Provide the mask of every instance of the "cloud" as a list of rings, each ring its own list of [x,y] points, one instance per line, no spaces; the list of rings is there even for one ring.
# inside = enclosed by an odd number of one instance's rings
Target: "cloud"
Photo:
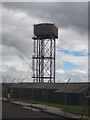
[[[88,56],[74,56],[73,54],[69,54],[69,55],[65,53],[59,52],[57,52],[56,63],[56,81],[59,82],[64,82],[68,80],[70,78],[71,78],[71,82],[84,82],[84,81],[88,82]],[[64,62],[65,60],[67,64],[64,64]],[[72,66],[73,65],[75,66]]]
[[[88,65],[88,56],[86,56],[80,57],[82,56],[78,57],[77,57],[73,55],[69,55],[62,53],[60,53],[61,58],[60,56],[60,58],[63,62],[65,60],[69,62],[70,63],[72,63],[78,66],[78,67],[87,69]]]
[[[88,33],[84,34],[79,34],[77,30],[76,32],[75,29],[69,28],[67,29],[63,29],[59,30],[59,39],[57,41],[57,49],[65,49],[71,51],[88,51]]]
[[[29,75],[31,75],[31,74],[24,71],[18,71],[14,68],[16,67],[11,67],[13,66],[9,67],[8,68],[7,70],[9,71],[3,71],[2,74],[2,79],[3,77],[2,81],[5,79],[7,79],[6,82],[11,82],[15,77],[15,81],[13,82],[20,82],[24,77],[26,82],[27,80],[28,82],[32,81],[32,80]]]
[[[56,73],[61,74],[65,74],[64,70],[59,70],[61,69],[57,70],[56,69]]]
[[[69,79],[71,79],[70,82],[88,82],[88,70],[84,70],[80,69],[82,70],[78,69],[75,69],[71,71],[69,71],[67,72],[62,69],[58,70],[56,70],[56,74],[57,72],[56,77],[56,81],[60,83],[61,82],[65,82]]]
[[[0,44],[2,44],[2,7],[0,3]]]
[[[74,3],[73,2],[67,3],[69,2],[65,3],[61,2],[62,3],[56,3],[58,2],[55,3],[51,2],[53,3],[44,2],[46,3],[41,2],[37,3],[15,3],[11,2],[13,3],[3,3],[3,6],[9,9],[12,9],[16,11],[16,10],[20,10],[26,12],[29,16],[33,16],[34,18],[38,18],[43,19],[47,21],[51,21],[56,23],[59,28],[67,28],[71,27],[71,28],[75,27],[73,28],[79,31],[77,32],[87,32],[88,28],[88,3],[85,3],[81,2],[83,3],[78,2]]]
[[[19,59],[19,56],[3,56],[2,72],[2,76],[4,80],[5,79],[8,78],[8,82],[12,80],[13,78],[17,79],[14,81],[18,82],[18,79],[20,82],[21,79],[25,77],[26,79],[26,81],[31,81],[31,77],[32,73],[31,69],[32,67],[31,60],[26,59],[26,57],[23,61],[20,57]]]
[[[46,0],[42,0],[44,1],[40,0],[1,0],[4,2],[89,2],[89,0],[48,0],[50,1]]]

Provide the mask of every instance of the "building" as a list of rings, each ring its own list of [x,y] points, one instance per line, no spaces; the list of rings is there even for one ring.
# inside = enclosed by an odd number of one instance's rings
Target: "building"
[[[46,102],[47,99],[47,102],[51,103],[55,103],[64,104],[65,102],[65,93],[66,95],[66,104],[73,105],[82,105],[87,103],[88,89],[88,83],[67,83],[69,84],[61,83],[14,83],[10,85],[9,85],[7,90],[9,91],[6,93],[10,94],[11,98],[18,99],[21,97],[21,99],[30,100],[32,99],[34,101],[41,101]],[[66,86],[66,94],[65,91],[65,84]]]

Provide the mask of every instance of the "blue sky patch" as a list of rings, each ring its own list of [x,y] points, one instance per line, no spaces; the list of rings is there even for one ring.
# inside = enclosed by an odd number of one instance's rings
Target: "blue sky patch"
[[[82,51],[76,52],[77,51],[73,52],[73,55],[76,56],[86,56],[89,55],[85,52]]]
[[[70,70],[78,68],[76,67],[78,66],[74,64],[67,61],[63,61],[64,64],[63,67],[64,70]]]
[[[87,51],[73,51],[73,52],[66,50],[61,49],[56,51],[61,52],[62,52],[69,55],[71,54],[78,57],[84,56],[88,56],[89,55],[85,52]]]

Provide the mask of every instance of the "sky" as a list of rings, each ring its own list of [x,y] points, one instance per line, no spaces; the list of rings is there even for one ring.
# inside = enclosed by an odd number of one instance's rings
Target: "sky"
[[[55,1],[48,3],[50,2],[7,2],[4,0],[2,4],[2,13],[0,10],[0,14],[2,14],[2,31],[1,28],[2,34],[2,41],[0,41],[0,69],[0,76],[2,73],[2,80],[7,79],[8,82],[12,81],[15,77],[17,83],[18,82],[20,81],[25,77],[25,82],[31,82],[32,80],[31,75],[32,77],[32,62],[33,46],[33,42],[32,38],[33,34],[33,25],[38,23],[47,22],[53,22],[58,28],[58,38],[56,41],[56,82],[66,82],[70,77],[71,79],[70,83],[71,82],[87,82],[88,80],[88,3],[86,2],[61,2]]]
[[[89,2],[89,0],[0,0],[3,2]]]

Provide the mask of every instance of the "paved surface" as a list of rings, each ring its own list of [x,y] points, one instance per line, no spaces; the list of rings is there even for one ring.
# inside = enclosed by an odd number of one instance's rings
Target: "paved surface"
[[[52,119],[59,118],[55,116],[47,113],[40,112],[39,110],[35,109],[31,110],[30,108],[28,109],[27,107],[23,106],[21,106],[14,104],[6,102],[2,102],[2,118],[54,118]],[[61,118],[60,120],[62,120]]]
[[[15,103],[15,101],[13,102],[14,104],[6,102],[3,102],[2,106],[3,110],[2,112],[3,114],[3,118],[9,118],[7,117],[11,118],[11,117],[15,118],[19,117],[17,118],[52,118],[58,120],[56,119],[63,120],[80,120],[81,116],[73,115],[75,114],[66,113],[58,108],[53,107],[49,106],[48,105],[46,110],[45,108],[47,107],[45,105],[37,104],[32,104],[32,105],[28,103],[22,102],[21,103],[17,101]],[[90,120],[89,118],[83,117],[83,119],[81,120]],[[64,117],[65,116],[67,117]]]
[[[49,106],[45,107],[47,106],[39,104],[34,104],[30,105],[32,104],[22,102],[21,104],[25,106],[30,107],[32,106],[34,110],[34,108],[42,109],[44,111],[42,112],[50,113],[54,115],[55,115],[59,116],[64,117],[64,116],[69,119],[75,119],[80,120],[81,116],[73,114],[66,112],[65,112],[60,109],[55,107]],[[90,120],[86,117],[83,117],[83,120]],[[13,102],[16,104],[20,104],[20,102]],[[47,108],[47,109],[46,110],[46,108]]]

